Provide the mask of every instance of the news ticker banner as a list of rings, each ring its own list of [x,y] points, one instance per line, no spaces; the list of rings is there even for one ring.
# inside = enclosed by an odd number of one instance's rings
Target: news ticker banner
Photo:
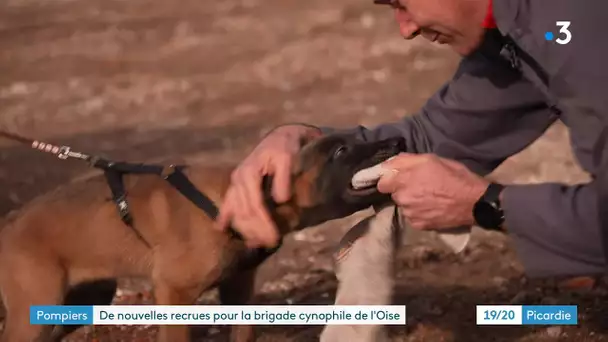
[[[30,311],[30,324],[43,325],[406,325],[406,306],[400,305],[377,306],[291,305],[232,306],[214,305],[174,306],[152,305],[109,305],[105,306],[31,306]],[[476,325],[578,325],[577,305],[541,305],[537,306],[517,305],[477,305],[476,310]]]
[[[30,324],[43,325],[406,325],[406,307],[402,305],[376,306],[299,305],[273,305],[259,306],[249,305],[241,306],[219,305],[207,306],[203,305],[185,306],[129,305],[111,305],[107,306],[31,306],[30,311]]]
[[[578,325],[578,311],[576,305],[478,305],[476,309],[476,319],[477,325]]]

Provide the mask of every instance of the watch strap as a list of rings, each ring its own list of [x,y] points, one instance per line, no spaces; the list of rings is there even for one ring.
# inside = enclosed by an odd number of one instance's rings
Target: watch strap
[[[499,204],[500,202],[499,196],[504,188],[504,186],[500,184],[496,183],[490,183],[488,187],[482,197],[483,201]]]
[[[497,183],[490,183],[485,192],[477,202],[486,205],[482,205],[487,208],[491,207],[493,212],[495,216],[489,221],[486,219],[481,220],[487,224],[484,225],[479,224],[481,228],[488,230],[493,230],[502,231],[504,222],[504,215],[502,207],[500,201],[500,195],[505,186]],[[479,221],[477,216],[475,219]]]

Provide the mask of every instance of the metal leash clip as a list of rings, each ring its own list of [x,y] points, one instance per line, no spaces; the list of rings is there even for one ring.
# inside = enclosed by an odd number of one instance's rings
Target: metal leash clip
[[[69,146],[61,146],[57,155],[58,158],[63,160],[68,159],[71,150]]]
[[[89,159],[89,156],[82,153],[78,152],[71,151],[71,148],[68,146],[62,146],[59,148],[59,152],[57,155],[58,158],[64,160],[70,158],[74,158],[78,159],[87,160]]]

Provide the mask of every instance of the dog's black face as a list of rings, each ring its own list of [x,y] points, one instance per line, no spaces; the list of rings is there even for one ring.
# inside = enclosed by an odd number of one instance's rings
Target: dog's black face
[[[305,146],[299,156],[299,174],[294,178],[304,185],[296,185],[296,193],[305,197],[307,203],[302,203],[303,212],[302,225],[308,226],[329,220],[344,217],[374,205],[378,205],[390,200],[390,196],[378,192],[375,183],[363,189],[354,189],[351,184],[352,177],[360,170],[376,165],[406,150],[404,138],[393,138],[375,142],[365,142],[358,140],[352,135],[330,135],[316,140]]]

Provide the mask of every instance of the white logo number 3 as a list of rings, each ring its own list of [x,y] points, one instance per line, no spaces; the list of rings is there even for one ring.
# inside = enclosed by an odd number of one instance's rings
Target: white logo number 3
[[[560,27],[560,28],[559,32],[564,35],[565,35],[565,38],[560,37],[555,40],[558,44],[563,44],[561,45],[568,44],[572,38],[572,34],[568,29],[570,25],[570,21],[558,21],[557,20],[556,25]]]

